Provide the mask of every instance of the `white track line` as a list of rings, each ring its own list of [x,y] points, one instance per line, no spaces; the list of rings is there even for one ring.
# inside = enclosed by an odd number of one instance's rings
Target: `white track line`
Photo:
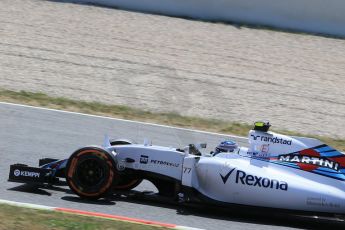
[[[27,108],[40,109],[38,110],[52,111],[62,113],[71,114],[75,115],[91,117],[98,118],[113,120],[139,124],[148,125],[159,127],[174,129],[185,131],[194,132],[213,135],[222,136],[226,136],[239,139],[248,140],[248,138],[246,137],[238,136],[234,135],[217,133],[213,132],[203,131],[177,127],[170,126],[151,123],[122,119],[116,118],[97,115],[88,114],[76,112],[67,111],[63,110],[52,109],[41,107],[31,106],[27,105],[19,104],[4,102],[0,102],[0,104],[15,106]],[[345,154],[344,152],[341,153]]]
[[[49,210],[53,211],[55,208],[56,207],[52,207],[41,205],[33,204],[29,203],[25,203],[12,201],[0,199],[0,204],[6,204],[8,205],[21,207],[37,209],[42,210]]]
[[[0,104],[7,105],[16,106],[20,107],[37,109],[47,111],[52,111],[62,113],[84,116],[98,118],[107,119],[112,120],[121,121],[138,124],[148,125],[165,128],[175,129],[185,131],[201,133],[206,134],[222,136],[226,136],[239,139],[247,140],[248,138],[240,136],[225,134],[218,133],[212,132],[195,130],[186,128],[175,127],[171,126],[156,124],[147,122],[143,122],[130,120],[116,118],[104,116],[88,114],[76,112],[66,111],[64,110],[52,109],[41,107],[31,106],[27,105],[19,104],[4,102],[0,102]]]

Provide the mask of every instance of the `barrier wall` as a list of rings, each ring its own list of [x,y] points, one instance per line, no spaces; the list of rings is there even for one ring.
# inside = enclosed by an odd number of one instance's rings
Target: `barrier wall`
[[[198,19],[209,20],[234,22],[258,25],[264,25],[276,27],[303,31],[345,36],[345,0],[81,0],[79,1],[118,7],[124,9],[157,13],[167,15],[189,17]]]

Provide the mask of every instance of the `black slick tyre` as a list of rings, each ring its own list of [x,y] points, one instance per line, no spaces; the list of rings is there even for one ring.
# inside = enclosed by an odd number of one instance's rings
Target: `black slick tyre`
[[[67,163],[66,170],[66,179],[69,186],[72,191],[76,194],[82,198],[95,200],[105,196],[112,188],[117,177],[116,168],[116,164],[110,153],[103,149],[98,147],[85,147],[78,150],[71,155]]]
[[[131,190],[139,185],[142,181],[142,179],[137,179],[124,176],[126,175],[121,175],[118,185],[117,183],[113,188],[116,191],[127,191]]]

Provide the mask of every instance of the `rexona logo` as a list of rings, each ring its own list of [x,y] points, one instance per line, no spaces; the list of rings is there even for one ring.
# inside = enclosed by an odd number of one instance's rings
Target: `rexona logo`
[[[299,163],[312,165],[316,166],[323,167],[331,169],[338,171],[339,167],[339,163],[335,162],[324,157],[307,156],[295,154],[287,154],[285,155],[279,155],[278,157],[279,161],[294,163]]]
[[[40,173],[36,172],[25,171],[21,171],[17,169],[15,170],[14,171],[14,176],[18,177],[20,176],[29,177],[38,178],[40,177]]]
[[[264,142],[272,143],[275,144],[290,145],[292,144],[292,140],[286,140],[282,138],[274,137],[265,136],[255,135],[251,135],[251,138],[252,136],[254,140],[258,140],[258,139]]]
[[[281,190],[286,191],[288,190],[288,183],[283,181],[279,181],[274,179],[270,179],[265,177],[260,177],[248,174],[246,172],[239,170],[235,168],[231,170],[224,176],[220,174],[222,180],[225,185],[227,181],[232,173],[236,170],[235,183],[238,184],[242,184],[248,186],[260,187],[264,188]]]

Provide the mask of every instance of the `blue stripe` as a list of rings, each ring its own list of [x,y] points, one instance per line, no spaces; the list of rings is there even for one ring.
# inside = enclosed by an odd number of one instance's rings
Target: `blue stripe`
[[[324,175],[334,178],[345,179],[345,175],[343,174],[338,173],[338,174],[324,172],[317,170],[313,170],[313,172]]]
[[[338,151],[335,150],[331,152],[325,152],[319,154],[323,157],[331,157],[342,156],[343,154]]]
[[[332,150],[336,150],[330,147],[331,146],[327,146],[325,147],[324,147],[316,149],[315,150],[319,152],[323,152]]]
[[[298,166],[294,165],[289,164],[291,165],[283,164],[287,162],[283,162],[275,161],[277,162],[272,161],[271,163],[272,163],[287,167],[298,169],[306,172],[313,173],[327,177],[343,181],[345,181],[345,175],[343,174],[333,174],[322,172],[317,171],[319,170],[310,171],[306,171],[302,169],[301,170]]]
[[[338,171],[328,168],[322,167],[320,167],[316,169],[317,171],[329,173],[334,173],[339,174],[339,171]]]
[[[276,164],[292,167],[295,168],[299,168],[299,166],[298,166],[294,163],[284,162],[278,161],[274,161],[276,162],[272,162]]]

